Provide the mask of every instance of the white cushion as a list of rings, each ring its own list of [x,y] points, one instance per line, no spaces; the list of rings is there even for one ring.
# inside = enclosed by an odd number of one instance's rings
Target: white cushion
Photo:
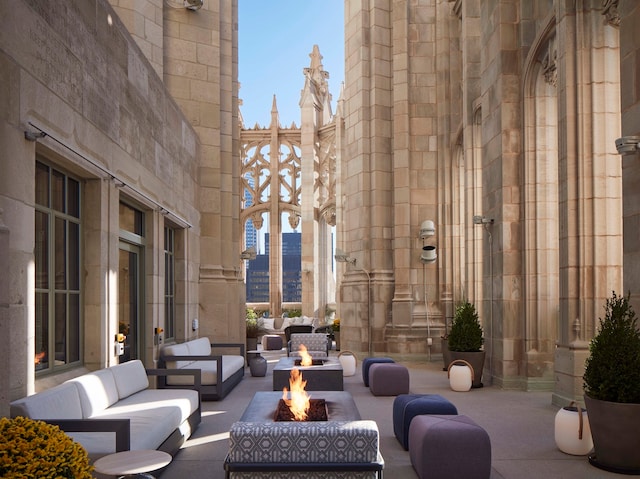
[[[274,324],[276,319],[272,318],[263,318],[262,321],[263,328],[268,331],[271,331],[275,329]]]
[[[284,329],[292,324],[291,319],[292,318],[284,318],[282,324],[279,329],[281,330],[285,330]]]
[[[177,343],[179,344],[165,345],[162,349],[161,354],[167,356],[186,356],[190,355],[189,348],[187,343]],[[194,361],[166,361],[166,367],[170,369],[178,369],[187,367]]]
[[[130,450],[140,450],[157,449],[175,429],[181,425],[198,407],[198,392],[193,390],[156,390],[148,389],[123,399],[95,417],[107,419],[126,418],[130,419],[131,443]],[[101,455],[115,452],[115,435],[111,433],[68,433],[77,441],[92,455]]]
[[[79,393],[75,384],[69,383],[64,383],[39,393],[11,402],[10,408],[12,417],[21,416],[28,417],[34,419],[83,419],[83,413]]]
[[[68,382],[74,383],[78,389],[84,417],[88,419],[118,401],[119,397],[112,371],[109,369],[103,369],[69,380]]]
[[[209,338],[205,337],[197,339],[186,342],[190,355],[197,356],[207,356],[211,355],[211,346]]]
[[[121,399],[125,398],[137,392],[144,390],[149,387],[149,383],[145,368],[140,360],[133,360],[118,365],[112,366],[110,369],[113,374],[119,397]]]
[[[312,325],[314,320],[314,318],[312,317],[303,316],[302,324],[305,325]]]
[[[201,385],[217,385],[217,369],[218,361],[203,360],[201,361],[195,361],[189,368],[201,369]],[[245,367],[245,361],[243,356],[235,355],[222,355],[222,380],[225,381],[236,372]],[[193,376],[188,376],[167,376],[167,384],[172,385],[193,385]]]

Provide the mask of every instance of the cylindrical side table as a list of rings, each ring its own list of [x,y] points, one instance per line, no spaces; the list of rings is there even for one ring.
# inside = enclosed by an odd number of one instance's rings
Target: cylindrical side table
[[[117,476],[123,478],[154,479],[153,475],[147,473],[160,469],[168,465],[172,459],[171,455],[165,452],[156,450],[131,450],[116,453],[105,456],[98,459],[94,462],[95,471],[102,474]]]

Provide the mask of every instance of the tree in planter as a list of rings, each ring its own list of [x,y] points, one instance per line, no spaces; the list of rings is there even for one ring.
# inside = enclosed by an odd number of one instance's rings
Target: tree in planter
[[[479,318],[474,305],[466,301],[457,306],[448,339],[449,348],[451,351],[464,352],[476,352],[480,351],[484,341],[482,328],[479,322]]]
[[[640,333],[636,327],[637,319],[635,313],[628,301],[628,297],[618,296],[613,292],[612,297],[606,300],[605,309],[605,318],[600,320],[600,327],[599,331],[590,343],[590,355],[585,362],[584,387],[585,393],[593,398],[601,400],[622,403],[640,403]]]
[[[482,328],[480,324],[478,315],[474,305],[467,300],[457,306],[454,317],[448,337],[448,346],[451,356],[452,361],[460,359],[467,361],[472,365],[474,373],[473,388],[483,387],[481,380],[485,357],[485,352],[481,349],[484,341]]]
[[[584,384],[585,398],[594,445],[594,452],[589,458],[591,464],[610,471],[634,474],[640,474],[640,457],[637,453],[637,432],[640,428],[640,333],[637,328],[637,320],[635,312],[629,302],[629,297],[619,296],[612,292],[612,296],[605,301],[605,317],[600,319],[600,330],[590,342],[590,355],[585,362]]]

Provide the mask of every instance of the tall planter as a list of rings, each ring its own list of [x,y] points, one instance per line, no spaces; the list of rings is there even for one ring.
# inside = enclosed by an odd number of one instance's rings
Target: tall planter
[[[450,351],[451,361],[460,360],[466,361],[472,366],[474,374],[472,384],[472,388],[479,388],[483,387],[482,378],[482,373],[484,368],[485,358],[485,351],[473,352]]]
[[[593,398],[586,394],[584,396],[586,407],[589,412],[589,419],[594,447],[594,451],[589,457],[589,462],[596,467],[612,472],[632,475],[640,475],[639,433],[640,429],[640,404],[610,402]]]

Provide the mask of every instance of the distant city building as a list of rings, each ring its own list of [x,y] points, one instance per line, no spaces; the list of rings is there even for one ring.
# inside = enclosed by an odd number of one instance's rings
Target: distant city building
[[[283,302],[301,302],[302,295],[301,272],[301,234],[297,232],[282,233],[283,297]],[[256,259],[248,262],[246,276],[246,297],[248,303],[269,302],[269,259],[270,247],[269,234],[265,233],[265,254],[258,254]]]

